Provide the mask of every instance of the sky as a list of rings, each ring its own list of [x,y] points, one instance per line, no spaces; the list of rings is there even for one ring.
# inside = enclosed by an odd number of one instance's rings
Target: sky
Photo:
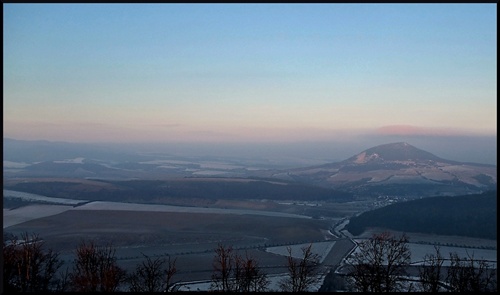
[[[347,140],[364,134],[395,135],[470,136],[496,136],[497,114],[497,4],[3,4],[3,137],[28,140],[51,140],[77,142],[283,142]]]

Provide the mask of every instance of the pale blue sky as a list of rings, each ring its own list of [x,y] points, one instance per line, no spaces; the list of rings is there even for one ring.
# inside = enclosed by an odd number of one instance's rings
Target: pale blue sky
[[[231,141],[320,139],[343,136],[347,133],[393,125],[409,125],[440,132],[496,134],[497,78],[497,4],[205,4],[4,4],[4,136],[20,139],[41,139],[71,141]]]

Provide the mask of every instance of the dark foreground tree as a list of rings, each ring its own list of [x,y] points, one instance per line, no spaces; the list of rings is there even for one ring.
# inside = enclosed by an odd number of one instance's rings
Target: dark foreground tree
[[[168,256],[168,258],[166,262],[166,286],[165,291],[168,292],[173,291],[172,288],[173,288],[175,284],[173,281],[173,276],[177,273],[176,262],[177,259],[176,258],[172,260],[170,256]]]
[[[219,244],[215,251],[213,266],[212,281],[210,289],[215,291],[230,292],[258,292],[265,291],[269,282],[266,274],[261,271],[256,260],[247,254],[244,258],[236,253],[231,246],[226,247],[220,244]]]
[[[115,250],[111,245],[103,246],[97,246],[93,241],[87,242],[83,241],[76,250],[76,258],[73,267],[73,271],[70,275],[71,287],[71,291],[84,292],[113,292],[117,291],[120,284],[126,277],[126,272],[116,264]]]
[[[319,281],[318,271],[320,256],[312,252],[312,244],[301,248],[302,254],[301,258],[299,259],[293,257],[291,247],[287,247],[288,254],[287,259],[288,276],[279,282],[279,285],[282,291],[287,292],[305,292],[309,291],[310,287]]]
[[[424,260],[423,264],[419,267],[419,271],[420,287],[423,292],[430,292],[435,293],[443,290],[443,285],[444,277],[442,273],[442,268],[444,261],[444,257],[441,255],[439,246],[434,246],[436,254],[427,254],[424,256]]]
[[[496,272],[487,261],[474,259],[474,255],[467,254],[467,257],[460,258],[457,253],[450,253],[450,266],[448,270],[446,281],[449,287],[451,292],[465,292],[469,293],[486,292],[497,292],[497,287]]]
[[[235,283],[235,291],[240,292],[262,292],[267,290],[267,286],[269,285],[269,281],[266,274],[262,272],[258,264],[257,260],[249,256],[246,251],[245,258],[237,254],[235,256],[235,265],[234,269]]]
[[[225,292],[234,292],[233,286],[231,281],[232,269],[234,259],[234,255],[233,250],[231,246],[226,247],[220,243],[215,250],[215,254],[213,264],[213,268],[211,288],[213,290]]]
[[[404,234],[400,237],[396,237],[387,232],[374,235],[370,238],[358,244],[359,251],[355,252],[349,261],[349,264],[352,269],[348,275],[350,284],[355,291],[366,292],[392,292],[403,291],[402,276],[406,276],[406,268],[409,266],[411,253],[409,249],[407,236]]]
[[[142,255],[147,259],[137,266],[135,272],[129,276],[129,281],[130,285],[129,290],[132,292],[160,292],[171,291],[172,285],[172,278],[177,271],[176,266],[175,268],[176,259],[172,260],[169,255],[167,259],[159,257],[153,260],[152,258],[144,254]]]
[[[59,282],[55,275],[57,271],[61,266],[63,262],[58,259],[59,254],[51,249],[44,250],[44,243],[37,234],[22,233],[21,240],[14,236],[9,242],[3,242],[3,290],[5,293],[20,292],[46,292],[56,290]]]

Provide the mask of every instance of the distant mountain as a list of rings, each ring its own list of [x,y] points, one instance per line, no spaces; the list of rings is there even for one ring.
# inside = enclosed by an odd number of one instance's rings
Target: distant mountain
[[[276,177],[329,187],[350,192],[358,195],[369,196],[376,196],[383,195],[415,197],[445,195],[460,195],[480,192],[496,189],[497,183],[497,175],[496,166],[483,164],[465,163],[443,159],[428,152],[417,148],[405,142],[397,142],[373,147],[340,162],[310,167],[294,169],[275,174]]]
[[[405,232],[426,233],[441,235],[446,235],[465,236],[490,239],[497,239],[497,191],[491,191],[482,194],[448,197],[432,197],[393,204],[377,209],[363,213],[358,216],[352,218],[347,226],[348,231],[354,235],[358,235],[368,228],[375,227]]]
[[[405,142],[400,142],[398,143],[393,143],[381,145],[368,149],[344,161],[347,163],[355,163],[359,164],[366,163],[382,163],[385,161],[404,161],[425,162],[432,161],[451,162],[442,159],[430,153],[412,146]]]

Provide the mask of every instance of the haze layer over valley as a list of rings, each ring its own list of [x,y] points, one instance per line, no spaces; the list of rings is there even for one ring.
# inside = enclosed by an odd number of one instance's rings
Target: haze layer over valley
[[[218,150],[215,157],[205,149],[205,154],[191,155],[178,155],[149,150],[144,147],[138,151],[131,150],[134,147],[120,146],[88,145],[69,143],[35,142],[4,139],[4,180],[26,177],[31,178],[55,177],[94,180],[178,180],[186,177],[199,179],[210,178],[275,179],[275,183],[270,180],[269,185],[276,185],[276,181],[321,187],[358,195],[375,197],[382,195],[419,197],[436,195],[450,195],[476,193],[496,188],[496,166],[485,164],[448,160],[413,146],[406,142],[390,143],[372,147],[339,161],[315,158],[297,158],[256,156],[238,157],[230,155],[222,156]],[[243,180],[233,182],[234,185],[242,185]],[[243,198],[251,198],[251,194]]]
[[[366,149],[338,162],[314,159],[302,159],[288,162],[282,158],[278,161],[261,157],[238,158],[233,156],[180,156],[155,152],[135,152],[129,148],[63,143],[21,141],[4,139],[4,150],[10,151],[4,161],[4,231],[10,235],[35,230],[46,239],[48,245],[61,252],[66,264],[70,264],[78,239],[85,238],[116,245],[118,259],[125,268],[132,269],[140,258],[134,254],[139,250],[152,256],[167,252],[180,258],[180,277],[189,287],[192,281],[206,281],[210,276],[211,251],[219,244],[229,244],[241,250],[249,251],[268,265],[274,265],[268,272],[279,277],[284,271],[285,257],[273,253],[286,253],[285,246],[313,243],[320,253],[325,274],[331,267],[336,268],[354,247],[353,236],[345,227],[351,218],[374,209],[413,199],[434,197],[440,195],[457,196],[496,190],[496,166],[447,160],[403,142],[385,144]],[[465,236],[429,235],[423,227],[412,234],[419,253],[428,253],[432,244],[487,248],[480,253],[489,259],[497,252],[493,240]],[[370,227],[368,219],[364,230],[355,234],[359,237],[366,237],[369,233],[384,229]],[[468,227],[468,232],[478,231]],[[305,165],[298,168],[299,161]]]

